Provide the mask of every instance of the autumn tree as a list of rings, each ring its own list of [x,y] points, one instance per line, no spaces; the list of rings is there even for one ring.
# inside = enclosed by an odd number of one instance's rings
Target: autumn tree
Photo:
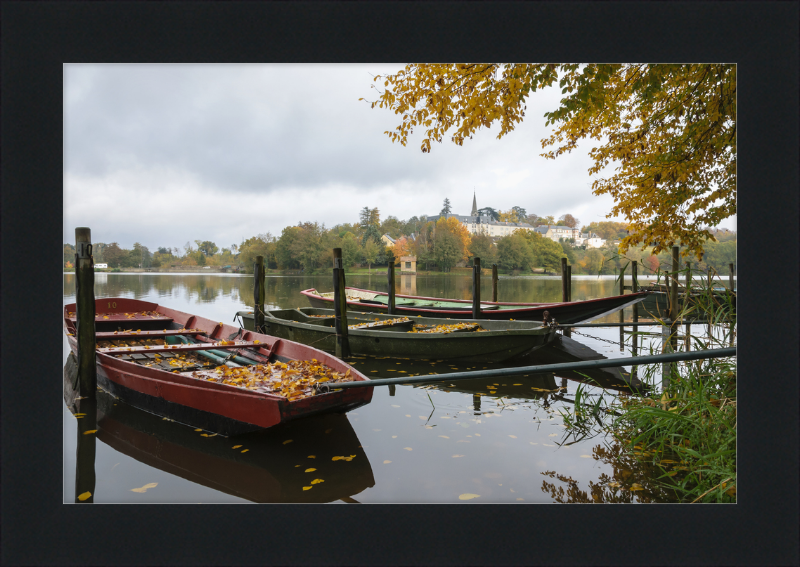
[[[599,222],[594,222],[582,228],[582,232],[594,233],[604,240],[613,240],[622,239],[626,237],[628,233],[627,224],[610,221],[603,221]]]
[[[269,267],[278,267],[278,263],[276,260],[276,239],[268,232],[248,239],[242,242],[237,249],[239,253],[237,261],[243,267],[246,272],[251,273],[255,262],[256,256],[263,256],[265,264]]]
[[[403,256],[408,256],[412,254],[412,250],[411,241],[404,236],[396,239],[393,248],[393,254],[395,258],[399,258]]]
[[[196,245],[198,250],[202,252],[206,256],[212,256],[219,250],[215,243],[209,241],[205,241],[195,240]]]
[[[500,266],[506,269],[516,269],[528,271],[533,267],[536,260],[535,256],[527,241],[522,235],[516,231],[508,236],[501,237],[497,242],[498,262]]]
[[[381,234],[387,234],[392,238],[396,239],[403,235],[404,223],[394,216],[390,215],[383,222],[380,227]]]
[[[469,254],[471,258],[477,257],[481,259],[482,266],[490,266],[497,263],[497,249],[491,237],[483,233],[472,235],[469,247]]]
[[[344,267],[346,268],[358,262],[362,254],[361,248],[355,235],[351,232],[346,232],[342,238],[342,242],[341,246],[342,250],[342,258]]]
[[[122,249],[117,242],[112,242],[106,246],[105,253],[105,260],[110,268],[115,268],[122,267],[122,262],[127,256],[127,250]]]
[[[368,265],[368,270],[371,275],[371,264],[375,262],[380,252],[380,247],[376,241],[372,239],[368,239],[362,249],[362,251],[365,261]]]
[[[434,259],[444,271],[448,271],[458,262],[467,258],[468,249],[470,241],[470,236],[468,230],[455,218],[451,217],[449,218],[440,218],[436,223],[433,241],[434,247]]]
[[[527,98],[537,90],[557,84],[563,96],[559,107],[545,114],[546,124],[555,126],[552,135],[542,141],[545,158],[553,159],[576,148],[580,140],[590,138],[599,142],[588,154],[594,160],[588,175],[604,174],[605,167],[614,165],[613,173],[592,182],[595,195],[609,194],[616,203],[607,217],[624,216],[630,225],[630,232],[621,243],[622,252],[633,246],[654,243],[656,253],[679,242],[686,246],[685,253],[701,254],[705,240],[713,237],[705,225],[717,225],[724,219],[736,214],[736,65],[723,64],[488,64],[410,64],[395,74],[375,77],[385,88],[371,105],[391,109],[403,118],[396,129],[384,133],[404,146],[415,127],[425,129],[421,147],[424,154],[432,151],[431,141],[441,142],[446,132],[452,129],[451,140],[460,146],[481,128],[500,122],[499,139],[510,132],[524,118]]]
[[[561,216],[560,215],[559,220],[564,222],[564,225],[571,228],[575,228],[579,226],[579,220],[570,214],[565,214]]]

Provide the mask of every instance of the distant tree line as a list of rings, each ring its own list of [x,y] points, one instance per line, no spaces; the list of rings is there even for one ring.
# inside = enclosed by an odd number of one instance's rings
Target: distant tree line
[[[301,222],[283,229],[279,237],[265,232],[220,249],[216,243],[206,240],[187,241],[182,248],[159,247],[154,253],[138,242],[130,249],[122,248],[117,242],[93,244],[93,255],[96,263],[107,263],[110,269],[143,268],[161,269],[201,267],[229,268],[237,271],[252,272],[256,256],[263,256],[268,269],[312,273],[326,272],[332,267],[332,248],[341,248],[344,264],[349,268],[360,265],[370,269],[376,265],[386,265],[392,257],[396,261],[402,256],[416,256],[419,271],[450,272],[454,267],[469,265],[474,257],[480,257],[484,267],[496,264],[504,272],[529,273],[533,270],[558,272],[562,258],[566,258],[576,274],[613,274],[632,260],[641,261],[643,268],[639,273],[644,275],[671,268],[671,258],[666,251],[654,257],[649,251],[652,247],[618,256],[616,243],[626,235],[624,223],[608,222],[592,223],[581,228],[582,232],[594,233],[607,241],[603,248],[576,247],[570,240],[556,242],[536,232],[520,229],[498,239],[482,234],[470,235],[465,226],[453,217],[429,221],[424,216],[401,220],[391,215],[382,221],[379,208],[364,207],[359,213],[358,222],[338,224],[330,228],[316,222]],[[705,271],[710,267],[727,275],[727,266],[736,260],[736,232],[721,230],[710,230],[717,240],[706,242],[703,261],[693,263],[694,270]],[[577,227],[580,221],[571,215],[563,215],[557,222],[552,216],[540,217],[519,207],[500,212],[486,206],[481,212],[512,222],[522,219],[533,225],[553,224]],[[64,243],[64,268],[72,268],[75,252],[74,245]],[[392,238],[394,244],[384,241],[383,234]],[[445,200],[443,211],[449,210],[449,201]]]

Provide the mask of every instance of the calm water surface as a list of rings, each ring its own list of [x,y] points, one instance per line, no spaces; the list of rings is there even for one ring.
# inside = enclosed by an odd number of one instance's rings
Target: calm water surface
[[[664,498],[651,491],[631,492],[607,487],[610,481],[644,482],[650,471],[617,463],[615,441],[596,437],[579,441],[567,436],[558,410],[569,411],[578,383],[573,376],[548,373],[499,379],[463,381],[422,387],[375,387],[372,403],[346,414],[309,418],[239,438],[205,437],[188,427],[156,417],[101,395],[95,462],[94,503],[338,502],[343,503],[529,503],[578,501],[653,502]],[[205,274],[97,274],[95,297],[127,297],[154,302],[215,320],[231,323],[237,311],[253,305],[253,276]],[[353,358],[353,364],[368,376],[383,377],[480,369],[488,366],[429,361]],[[270,308],[308,306],[298,291],[313,287],[323,292],[332,290],[331,276],[269,276],[265,295]],[[530,278],[500,278],[498,289],[500,301],[560,301],[560,276]],[[470,299],[470,277],[425,276],[397,277],[397,293]],[[573,330],[572,345],[610,358],[630,356],[630,337],[611,327]],[[77,420],[64,405],[64,502],[76,502]],[[616,295],[614,277],[573,276],[573,299],[586,299]],[[386,277],[380,272],[370,276],[347,276],[348,285],[385,291]],[[75,274],[64,274],[64,304],[75,301]],[[505,366],[551,363],[546,352]],[[482,299],[491,299],[491,279],[482,281]],[[640,328],[653,333],[653,345],[661,344],[658,326]],[[600,322],[618,322],[620,314],[611,314]],[[603,390],[588,386],[589,395],[598,396]],[[64,337],[64,360],[70,354]],[[323,480],[304,491],[313,479]]]

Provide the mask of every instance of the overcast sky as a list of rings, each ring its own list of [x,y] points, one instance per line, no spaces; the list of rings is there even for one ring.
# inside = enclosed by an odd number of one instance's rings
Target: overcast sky
[[[543,115],[558,106],[561,91],[551,88],[529,96],[525,118],[511,134],[497,140],[498,126],[482,131],[459,147],[448,141],[434,145],[430,154],[420,152],[421,129],[412,136],[405,148],[382,133],[399,125],[398,116],[386,109],[374,109],[357,99],[377,100],[371,76],[395,72],[404,66],[399,64],[278,65],[65,64],[64,70],[64,242],[74,243],[74,227],[89,226],[95,242],[117,242],[126,249],[138,241],[154,251],[160,246],[182,248],[187,241],[210,240],[222,248],[264,232],[279,237],[284,227],[315,220],[328,226],[357,222],[360,209],[378,207],[383,221],[390,214],[402,220],[415,216],[438,214],[448,197],[456,214],[470,214],[474,189],[478,206],[506,210],[518,205],[539,216],[573,214],[583,225],[603,220],[614,204],[610,197],[592,195],[588,153],[594,141],[584,141],[577,150],[553,160],[544,160],[540,140],[549,135]],[[722,225],[735,230],[734,219]]]

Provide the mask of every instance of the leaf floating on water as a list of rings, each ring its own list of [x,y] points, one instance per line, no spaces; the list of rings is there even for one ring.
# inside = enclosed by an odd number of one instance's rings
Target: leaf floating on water
[[[241,445],[235,445],[237,446],[233,446],[232,449],[237,449],[243,446]]]
[[[385,460],[384,459],[383,464],[388,464],[392,462],[391,460]]]
[[[554,434],[549,434],[548,437],[554,437],[559,435],[556,433],[552,433]]]
[[[397,405],[391,405],[391,407],[399,408],[401,406]]]
[[[203,430],[201,429],[194,429],[195,432],[199,432]]]
[[[79,495],[78,498],[79,501],[84,501],[86,500],[92,496],[92,493],[87,491]]]
[[[304,486],[303,489],[304,491],[309,490],[313,487],[311,486]]]
[[[480,495],[468,493],[464,493],[459,496],[459,500],[469,500],[480,497]]]
[[[83,433],[85,435],[92,434],[97,432],[97,430],[88,430]]]
[[[515,438],[518,438],[514,435],[507,435],[511,438],[517,439]]]
[[[449,439],[449,437],[444,435],[439,435],[439,437],[447,439]]]
[[[322,479],[314,479],[316,480],[312,480],[311,482],[312,486],[314,484],[318,484],[324,482],[324,480]]]
[[[294,440],[289,439],[291,440],[287,440],[282,443],[283,444],[285,445],[292,442]]]
[[[408,451],[412,451],[412,448],[408,447],[403,448]]]
[[[589,455],[580,455],[581,458],[591,458],[591,456]]]
[[[244,453],[249,451],[249,449],[245,449],[240,452],[243,453]]]
[[[631,491],[636,491],[643,490],[643,488],[640,484],[636,483],[633,483],[630,488]]]
[[[451,456],[453,457],[451,458],[457,458],[464,457],[464,455],[456,454]]]
[[[148,489],[156,487],[158,483],[149,483],[139,488],[137,488],[131,489],[131,491],[139,493],[145,493]]]
[[[522,498],[516,498],[516,501],[524,501],[524,499]]]
[[[393,439],[398,437],[396,436],[398,435],[393,435],[392,437]]]
[[[307,472],[312,472],[318,470],[315,468],[309,468],[304,471],[304,472],[309,473]]]
[[[74,417],[82,417],[86,415],[86,413],[76,413],[75,412]]]
[[[310,459],[316,458],[315,455],[310,455],[306,458],[312,458]]]

